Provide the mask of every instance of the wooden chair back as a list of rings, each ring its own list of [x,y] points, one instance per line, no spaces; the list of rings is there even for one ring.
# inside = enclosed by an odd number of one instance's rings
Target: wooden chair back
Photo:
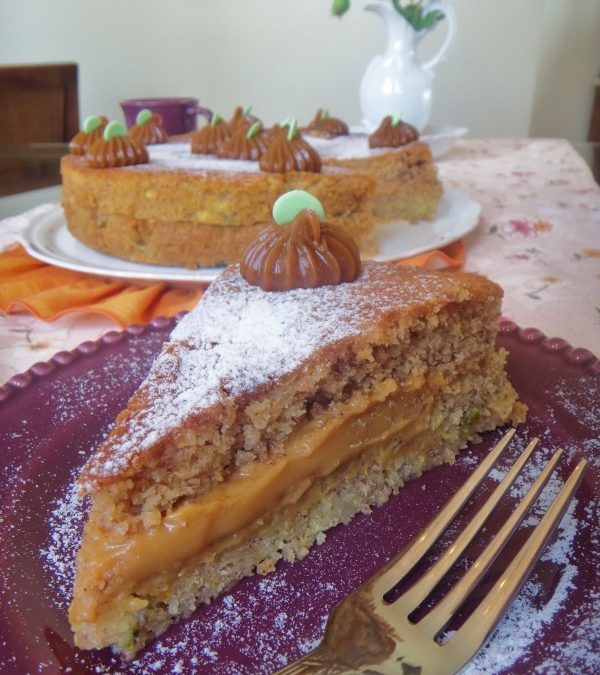
[[[60,157],[66,150],[65,145],[79,130],[78,79],[78,66],[73,63],[0,66],[0,196],[8,195],[41,188],[60,183],[59,163]]]

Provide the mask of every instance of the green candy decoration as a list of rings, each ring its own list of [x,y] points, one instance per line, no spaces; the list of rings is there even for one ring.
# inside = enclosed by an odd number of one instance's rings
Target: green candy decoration
[[[396,126],[401,120],[400,112],[396,112],[391,115],[391,122],[392,126]]]
[[[330,114],[327,108],[321,111],[321,119],[324,120],[330,118]]]
[[[97,129],[101,126],[102,122],[99,116],[92,115],[94,116],[88,116],[85,120],[82,127],[85,132],[90,133]]]
[[[113,138],[121,136],[125,136],[127,132],[124,126],[121,122],[112,120],[114,121],[109,122],[105,128],[103,133],[103,137],[105,141],[109,141]]]
[[[251,114],[252,109],[252,105],[247,105],[243,110],[244,117],[245,116],[247,116]]]
[[[290,117],[286,117],[285,119],[280,122],[280,126],[283,127],[289,126],[291,124],[292,118]]]
[[[292,141],[296,136],[298,132],[298,123],[296,119],[297,118],[292,118],[289,123],[288,136],[287,134],[288,141]]]
[[[215,126],[222,121],[222,119],[218,113],[213,113],[210,123],[211,126]]]
[[[324,221],[325,215],[324,208],[319,200],[311,194],[303,190],[296,189],[285,193],[276,200],[273,206],[272,212],[273,218],[278,225],[284,225],[292,222],[299,212],[305,209],[310,209],[315,212],[320,221]]]
[[[136,117],[136,124],[141,125],[147,123],[151,119],[153,114],[151,110],[146,108],[141,110],[140,110]]]
[[[246,137],[247,139],[251,139],[256,135],[259,133],[263,126],[261,121],[259,120],[258,120],[252,124],[249,128],[247,132]]]

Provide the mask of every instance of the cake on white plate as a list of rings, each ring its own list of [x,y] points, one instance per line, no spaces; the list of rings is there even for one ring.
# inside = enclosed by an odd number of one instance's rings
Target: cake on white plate
[[[369,137],[365,134],[326,135],[333,130],[339,132],[341,121],[330,117],[313,121],[302,135],[295,122],[265,130],[255,118],[247,117],[239,107],[229,123],[219,118],[189,136],[165,142],[155,115],[147,114],[128,134],[122,124],[99,117],[88,118],[73,147],[73,151],[61,159],[62,201],[68,229],[78,240],[94,249],[113,256],[135,262],[196,268],[238,262],[244,250],[269,222],[271,206],[280,194],[295,189],[307,190],[323,203],[330,222],[344,229],[369,255],[376,250],[371,235],[376,224],[394,219],[415,222],[434,218],[443,191],[429,148],[406,123],[385,118],[380,129]],[[143,139],[156,140],[154,144],[144,145]]]

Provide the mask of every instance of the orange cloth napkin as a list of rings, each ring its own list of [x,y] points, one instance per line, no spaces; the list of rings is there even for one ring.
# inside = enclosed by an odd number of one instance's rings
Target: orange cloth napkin
[[[208,285],[196,286],[192,288],[171,287],[164,282],[145,286],[79,273],[53,266],[33,258],[18,244],[0,253],[0,311],[8,314],[25,310],[42,320],[51,322],[68,313],[85,312],[109,317],[122,327],[134,323],[145,323],[158,316],[172,316],[180,311],[193,309]],[[431,251],[397,262],[417,266],[456,269],[462,266],[465,260],[465,249],[461,240],[438,250]]]

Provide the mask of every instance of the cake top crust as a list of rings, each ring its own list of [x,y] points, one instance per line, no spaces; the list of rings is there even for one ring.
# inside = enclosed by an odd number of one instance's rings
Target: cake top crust
[[[394,325],[409,326],[416,319],[436,312],[445,305],[477,298],[501,297],[501,288],[485,278],[470,274],[433,271],[387,263],[366,261],[357,280],[339,285],[272,293],[250,285],[240,276],[239,265],[232,265],[211,285],[194,310],[184,317],[172,333],[146,379],[119,417],[109,436],[89,460],[80,477],[80,489],[89,493],[102,486],[132,475],[142,467],[147,458],[157,452],[181,430],[192,424],[217,424],[225,401],[242,405],[301,373],[329,362],[348,348],[360,349],[361,345],[376,342]]]
[[[385,147],[387,148],[370,148],[368,142],[368,135],[365,133],[351,133],[347,135],[338,136],[331,138],[325,138],[313,135],[309,132],[305,130],[304,134],[309,143],[316,149],[324,160],[330,159],[335,160],[360,159],[369,158],[405,150],[407,145],[397,148]],[[416,141],[415,143],[425,144],[420,141]]]
[[[178,141],[146,146],[149,156],[149,162],[143,164],[124,167],[118,170],[129,172],[170,171],[179,171],[188,174],[201,174],[205,175],[217,172],[225,174],[239,173],[248,174],[263,174],[257,161],[223,158],[212,155],[191,153],[189,142]],[[330,161],[370,158],[397,152],[403,152],[410,148],[416,149],[427,148],[426,155],[430,157],[427,146],[419,142],[398,148],[383,148],[369,149],[366,134],[353,134],[326,139],[306,134],[306,139],[325,161]],[[330,174],[337,174],[345,170],[339,166],[321,166],[321,173]],[[77,162],[77,156],[73,155],[69,161]]]
[[[147,146],[149,157],[149,162],[144,164],[122,167],[117,170],[128,172],[176,171],[191,174],[209,175],[222,173],[224,175],[239,174],[259,174],[268,175],[262,172],[257,161],[238,159],[227,159],[212,155],[192,154],[189,148],[189,143],[173,142],[168,142],[163,144]],[[335,175],[347,173],[346,169],[334,166],[326,166],[321,168],[321,173]],[[62,160],[77,166],[86,166],[79,156],[69,155]]]

